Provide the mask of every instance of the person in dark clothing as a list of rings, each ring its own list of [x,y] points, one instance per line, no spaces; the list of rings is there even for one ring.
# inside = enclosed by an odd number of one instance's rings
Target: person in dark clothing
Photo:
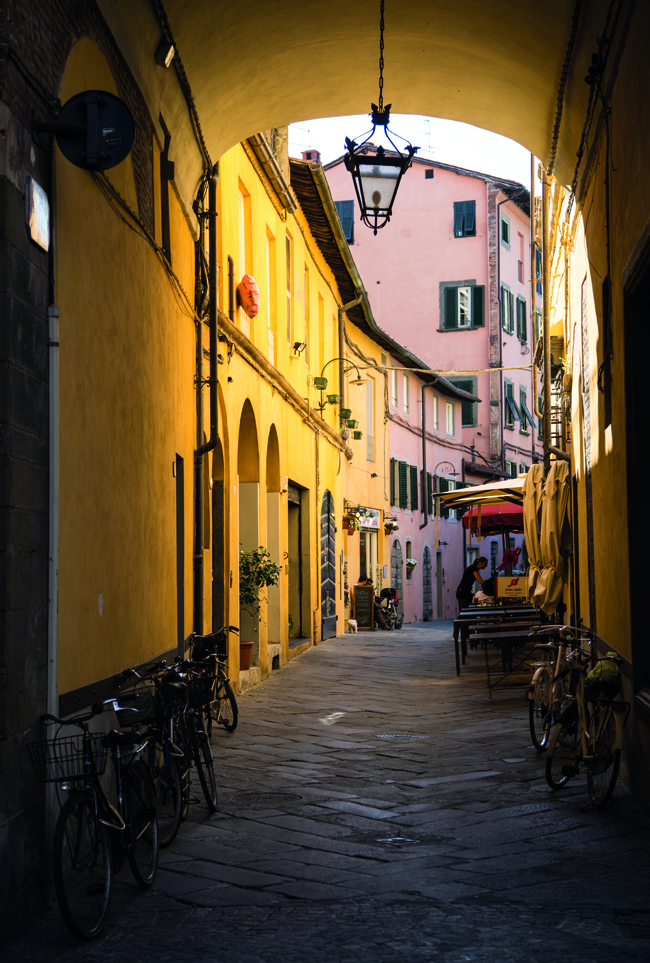
[[[484,580],[479,573],[488,566],[488,558],[480,556],[469,566],[466,569],[456,591],[456,597],[458,602],[459,612],[472,604],[473,596],[473,585],[475,581],[479,582],[482,587]]]

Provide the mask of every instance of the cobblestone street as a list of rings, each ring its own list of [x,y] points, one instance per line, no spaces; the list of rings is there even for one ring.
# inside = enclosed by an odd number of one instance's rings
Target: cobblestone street
[[[588,799],[585,780],[574,780],[564,792],[550,793],[544,778],[544,761],[529,744],[527,708],[519,688],[488,700],[482,652],[470,652],[461,676],[456,678],[450,622],[405,626],[402,632],[348,635],[322,643],[240,698],[240,724],[232,736],[220,731],[213,741],[219,782],[219,812],[210,819],[201,801],[194,805],[173,846],[162,852],[156,885],[149,893],[139,890],[126,867],[119,876],[112,913],[104,938],[93,944],[79,945],[67,932],[56,909],[21,938],[4,947],[3,963],[101,963],[105,961],[203,963],[334,963],[390,961],[599,963],[650,959],[650,823],[621,784],[607,813],[580,809]]]

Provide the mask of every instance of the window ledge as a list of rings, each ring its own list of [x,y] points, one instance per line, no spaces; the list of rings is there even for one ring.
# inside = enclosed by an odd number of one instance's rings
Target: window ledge
[[[436,330],[441,333],[449,333],[464,332],[478,330],[484,330],[486,325],[469,325],[471,326],[456,327],[450,328],[444,327],[440,327]]]
[[[515,426],[513,425],[504,424],[504,429],[508,430],[513,431],[515,430]]]

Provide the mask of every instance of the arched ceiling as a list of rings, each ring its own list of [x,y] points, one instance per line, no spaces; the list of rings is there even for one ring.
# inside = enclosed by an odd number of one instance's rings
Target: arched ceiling
[[[258,130],[315,117],[365,113],[378,96],[379,0],[241,0],[225,3],[212,0],[165,0],[165,8],[191,83],[210,149],[216,156]],[[399,113],[416,113],[462,121],[509,136],[546,161],[554,122],[558,85],[571,27],[574,0],[419,0],[386,0],[385,98]],[[588,92],[584,79],[597,36],[604,22],[608,3],[591,0],[583,9],[567,91],[556,171],[562,181],[570,181]]]
[[[161,9],[166,14],[194,95],[209,151],[214,161],[237,142],[261,130],[311,118],[367,112],[378,91],[379,0],[153,0],[148,4],[133,4],[132,0],[98,0],[105,15],[141,83],[152,102],[168,100],[173,72],[158,69],[154,79],[146,75],[161,36]],[[386,0],[385,59],[385,98],[395,112],[423,114],[462,121],[497,132],[518,141],[544,161],[548,160],[556,109],[557,96],[576,0],[397,0]],[[607,14],[608,0],[583,1],[566,91],[555,173],[563,183],[570,183],[589,89],[583,81]],[[177,110],[188,110],[179,100]]]

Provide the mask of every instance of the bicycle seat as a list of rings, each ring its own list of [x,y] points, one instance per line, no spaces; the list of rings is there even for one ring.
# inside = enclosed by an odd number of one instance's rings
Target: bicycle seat
[[[102,740],[102,746],[110,748],[123,747],[130,747],[142,743],[145,737],[139,731],[123,732],[116,730],[111,730]]]

